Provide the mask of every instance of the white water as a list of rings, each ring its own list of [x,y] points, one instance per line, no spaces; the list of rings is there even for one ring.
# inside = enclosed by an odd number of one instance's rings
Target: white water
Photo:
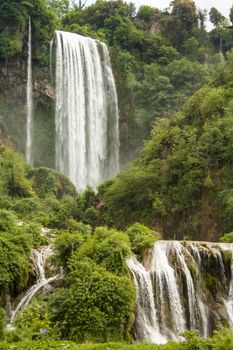
[[[19,311],[22,311],[30,302],[39,290],[48,285],[52,282],[57,279],[59,275],[56,275],[47,279],[45,276],[45,269],[48,259],[52,254],[52,250],[50,246],[45,246],[47,247],[42,247],[40,251],[38,251],[34,249],[32,252],[32,256],[31,256],[36,275],[36,282],[25,294],[21,299],[16,307],[14,311],[12,311],[9,324],[8,323],[8,327],[10,330],[12,323],[13,323],[15,318]]]
[[[109,56],[108,50],[105,44],[91,38],[68,32],[56,31],[56,115],[55,119],[56,127],[56,168],[72,180],[79,190],[85,189],[88,186],[95,187],[103,181],[116,175],[119,170],[119,138],[118,121],[119,117],[117,99],[116,89]]]
[[[31,23],[31,17],[29,17],[28,36],[28,58],[27,79],[27,113],[26,134],[26,162],[33,165],[32,143],[33,137],[33,94],[32,73],[32,44]]]
[[[137,299],[135,329],[135,340],[157,343],[163,343],[171,339],[181,341],[180,333],[187,329],[197,329],[200,335],[206,338],[211,335],[217,324],[222,320],[225,325],[228,321],[229,327],[233,328],[233,260],[223,258],[225,251],[233,252],[233,244],[198,242],[158,241],[144,259],[143,266],[133,257],[127,260],[127,264],[131,273],[137,292]],[[212,288],[207,285],[212,286],[210,278],[215,281]]]
[[[178,334],[185,330],[186,326],[186,321],[184,316],[184,312],[179,291],[179,286],[176,279],[175,271],[171,265],[168,260],[168,256],[171,248],[171,243],[163,244],[163,242],[158,242],[154,247],[152,257],[151,266],[149,270],[155,280],[156,290],[156,299],[159,310],[161,317],[161,323],[165,333],[174,340],[178,340]],[[165,319],[167,306],[169,308],[170,312],[172,327],[167,327],[168,320]]]
[[[160,328],[155,309],[153,290],[152,284],[149,273],[145,270],[144,266],[137,261],[135,257],[133,257],[127,260],[127,264],[131,272],[133,279],[137,292],[137,299],[136,322],[136,340],[143,340],[149,343],[157,343],[162,344],[166,343],[167,339],[161,333]]]
[[[195,243],[191,243],[190,248],[191,246],[191,252],[190,252],[196,262],[199,273],[198,278],[198,283],[196,283],[196,291],[198,298],[197,296],[197,301],[200,314],[200,327],[199,325],[200,331],[200,335],[204,338],[208,338],[210,334],[209,327],[209,321],[208,323],[209,317],[209,308],[206,302],[206,300],[201,284],[201,273],[200,273],[202,261],[200,253],[198,249],[198,247]]]
[[[231,279],[228,293],[227,297],[224,301],[226,309],[228,316],[229,324],[232,329],[233,327],[233,244],[230,244],[231,248],[232,259],[231,264]],[[222,249],[227,250],[229,249],[229,245],[225,244],[221,244],[222,248]]]

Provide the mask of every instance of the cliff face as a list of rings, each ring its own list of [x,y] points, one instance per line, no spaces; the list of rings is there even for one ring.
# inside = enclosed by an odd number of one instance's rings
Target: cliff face
[[[27,48],[24,47],[22,54],[10,59],[9,61],[0,63],[0,105],[1,109],[0,118],[0,137],[3,143],[9,146],[13,146],[16,150],[24,153],[26,136],[26,103],[27,65]],[[46,67],[39,67],[37,63],[33,62],[33,96],[34,132],[34,142],[33,149],[35,165],[41,165],[54,166],[54,116],[53,112],[54,98],[54,91],[52,86],[49,81],[49,69]]]
[[[6,62],[0,64],[0,133],[3,143],[14,146],[18,150],[22,152],[24,149],[25,132],[26,110],[25,106],[26,102],[26,63],[24,59],[17,57],[16,59]]]

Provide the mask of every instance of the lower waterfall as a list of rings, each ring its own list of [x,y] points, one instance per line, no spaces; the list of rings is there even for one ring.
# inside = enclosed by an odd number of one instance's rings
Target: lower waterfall
[[[186,330],[196,329],[201,337],[207,338],[212,335],[214,330],[227,325],[233,328],[233,244],[183,241],[158,241],[148,252],[141,264],[135,257],[128,258],[127,264],[137,291],[137,300],[135,314],[134,335],[135,341],[163,344],[170,340],[182,341],[181,333]]]

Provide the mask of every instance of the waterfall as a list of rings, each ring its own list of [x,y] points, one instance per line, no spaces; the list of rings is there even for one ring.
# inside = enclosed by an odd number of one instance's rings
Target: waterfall
[[[152,284],[149,273],[145,269],[137,260],[133,257],[127,260],[127,264],[132,274],[133,280],[136,287],[137,293],[137,303],[136,318],[135,337],[137,341],[143,340],[149,343],[154,343],[156,342],[160,344],[166,343],[166,339],[161,333],[160,328],[155,309],[153,290]]]
[[[181,333],[187,329],[196,329],[202,337],[208,337],[219,327],[228,325],[233,329],[233,244],[200,242],[158,241],[145,257],[141,265],[134,256],[127,260],[127,264],[137,291],[137,303],[135,313],[134,336],[135,340],[161,344],[170,340],[182,340]]]
[[[11,326],[14,321],[15,318],[19,311],[22,311],[29,303],[39,290],[48,285],[59,277],[59,275],[56,275],[47,279],[45,276],[45,270],[48,259],[52,254],[52,251],[51,246],[45,246],[47,247],[42,247],[40,251],[33,249],[31,258],[32,260],[36,275],[36,283],[30,288],[28,290],[19,302],[14,311],[12,311],[9,324],[8,325],[8,329],[11,329]]]
[[[119,170],[119,137],[118,122],[119,116],[116,89],[109,56],[108,50],[105,44],[91,38],[68,32],[56,31],[55,39],[56,45],[56,115],[55,119],[56,129],[56,168],[72,180],[79,190],[85,189],[88,186],[95,187],[103,181],[116,175]]]
[[[27,112],[26,141],[26,161],[28,164],[32,164],[33,162],[32,146],[33,134],[33,95],[32,74],[32,45],[31,24],[31,17],[29,17],[28,34],[28,57],[27,78]]]

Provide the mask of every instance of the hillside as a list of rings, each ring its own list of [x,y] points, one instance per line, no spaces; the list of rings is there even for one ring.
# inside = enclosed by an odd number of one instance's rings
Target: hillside
[[[218,73],[213,81],[196,92],[184,105],[180,112],[173,118],[164,118],[158,121],[152,131],[151,139],[146,144],[138,159],[111,182],[100,188],[99,201],[104,204],[100,207],[100,214],[105,222],[119,228],[123,228],[136,221],[143,223],[155,228],[166,238],[208,240],[217,240],[224,233],[232,231],[231,208],[231,199],[232,183],[231,179],[232,165],[232,56],[230,52],[227,62]]]

